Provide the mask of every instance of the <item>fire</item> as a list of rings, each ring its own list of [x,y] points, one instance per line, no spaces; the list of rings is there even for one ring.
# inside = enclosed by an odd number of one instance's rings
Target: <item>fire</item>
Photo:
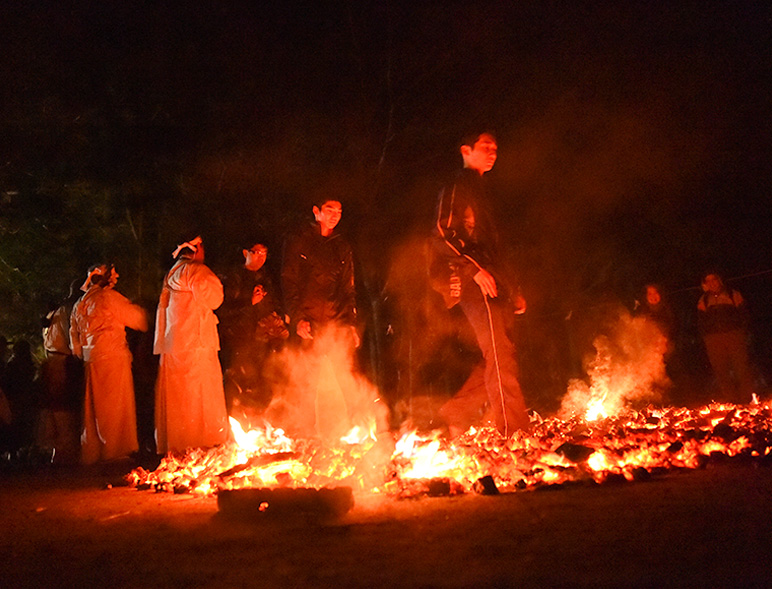
[[[441,440],[436,435],[427,439],[420,436],[414,431],[404,435],[397,441],[393,458],[398,461],[404,461],[406,466],[401,475],[405,478],[433,478],[452,475],[457,469],[462,468],[462,458],[449,446],[443,447]]]
[[[142,488],[209,495],[221,490],[254,487],[294,487],[311,486],[322,487],[335,481],[347,481],[356,472],[362,458],[375,445],[374,424],[367,427],[356,426],[335,446],[326,446],[315,440],[294,440],[286,436],[283,430],[265,422],[264,427],[245,431],[239,421],[230,417],[233,442],[208,449],[190,449],[183,455],[167,454],[155,471],[149,472],[139,467],[129,474],[129,484]],[[360,488],[365,482],[359,481]]]
[[[605,418],[609,416],[603,404],[605,398],[605,394],[602,398],[597,399],[593,399],[589,402],[587,410],[585,414],[585,419],[588,421],[594,421],[598,419]]]
[[[264,429],[251,429],[245,432],[239,421],[232,417],[229,418],[233,436],[238,448],[245,453],[252,452],[258,452],[262,450],[269,452],[285,452],[292,451],[293,447],[293,441],[285,435],[283,430],[279,428],[274,429],[270,424],[266,423]]]
[[[748,406],[714,403],[696,410],[674,407],[623,411],[615,415],[591,419],[575,416],[569,419],[534,417],[532,431],[505,440],[491,427],[472,428],[459,438],[449,439],[438,432],[422,435],[415,431],[403,433],[396,441],[379,439],[370,426],[354,428],[338,444],[324,444],[317,440],[293,440],[269,424],[245,431],[237,420],[231,422],[235,442],[208,449],[193,449],[182,455],[167,455],[153,473],[138,468],[129,475],[130,483],[137,487],[210,496],[220,491],[253,487],[307,487],[318,488],[346,485],[361,493],[379,493],[394,497],[462,493],[474,490],[483,477],[491,477],[498,491],[510,492],[571,483],[597,484],[612,480],[639,480],[672,470],[701,468],[711,459],[741,457],[762,461],[772,454],[772,411],[769,404],[756,401]]]

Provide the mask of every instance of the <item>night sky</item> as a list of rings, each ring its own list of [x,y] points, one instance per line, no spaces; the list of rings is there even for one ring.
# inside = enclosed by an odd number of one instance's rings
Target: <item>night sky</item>
[[[626,301],[648,280],[663,281],[668,291],[696,298],[700,272],[716,265],[750,297],[767,304],[772,263],[769,202],[772,131],[769,113],[772,66],[770,43],[772,9],[764,2],[577,3],[573,2],[240,2],[96,2],[4,3],[1,9],[0,124],[3,138],[0,177],[6,222],[18,208],[18,200],[52,193],[50,186],[106,186],[134,220],[143,218],[142,265],[125,270],[124,290],[150,297],[181,227],[195,223],[208,230],[212,266],[229,264],[246,236],[258,234],[276,251],[285,233],[307,217],[312,196],[335,194],[344,204],[343,228],[354,242],[369,296],[400,274],[390,265],[428,231],[437,191],[446,175],[459,165],[455,143],[462,132],[475,124],[495,128],[499,138],[499,162],[488,178],[500,212],[501,227],[536,315],[563,311],[610,294]],[[97,226],[74,243],[31,255],[36,264],[55,266],[70,246],[71,273],[111,244],[96,245]],[[60,275],[50,285],[52,292],[64,290],[72,277]],[[4,264],[28,273],[23,256],[11,262]],[[136,251],[115,246],[126,259],[137,258]]]

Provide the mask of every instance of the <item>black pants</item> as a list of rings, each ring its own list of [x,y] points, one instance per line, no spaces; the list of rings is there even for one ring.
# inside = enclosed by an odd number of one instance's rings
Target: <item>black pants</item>
[[[483,356],[484,366],[473,371],[468,380],[456,396],[443,406],[441,413],[450,426],[465,429],[470,425],[470,416],[479,415],[480,408],[487,401],[497,429],[503,436],[509,436],[519,429],[528,429],[530,423],[521,389],[518,380],[518,369],[515,346],[507,334],[514,312],[508,298],[502,295],[493,299],[486,297],[475,282],[471,282],[462,289],[460,302],[461,308],[472,327]]]

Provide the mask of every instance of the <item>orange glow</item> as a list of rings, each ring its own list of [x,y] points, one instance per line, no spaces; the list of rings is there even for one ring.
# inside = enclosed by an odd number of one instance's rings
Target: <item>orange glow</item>
[[[194,449],[181,456],[166,455],[158,469],[150,473],[140,468],[129,474],[130,483],[137,487],[210,496],[219,490],[255,487],[303,487],[350,486],[356,493],[379,493],[399,498],[425,494],[432,481],[444,480],[446,494],[470,492],[480,478],[490,475],[501,492],[508,492],[574,482],[604,483],[611,475],[633,481],[640,476],[686,468],[699,468],[715,456],[767,457],[772,450],[772,410],[768,404],[758,402],[742,406],[715,403],[695,410],[674,407],[624,411],[595,421],[583,417],[542,419],[537,416],[530,433],[519,432],[507,440],[490,427],[473,428],[458,438],[446,439],[437,432],[425,435],[410,431],[394,441],[377,440],[373,429],[355,428],[338,444],[326,444],[313,440],[293,440],[266,423],[264,428],[244,431],[238,421],[232,420],[235,442],[207,450]]]
[[[605,394],[604,397],[599,399],[592,399],[589,403],[585,414],[585,418],[589,421],[595,421],[595,420],[608,417],[608,414],[603,404],[605,398]]]

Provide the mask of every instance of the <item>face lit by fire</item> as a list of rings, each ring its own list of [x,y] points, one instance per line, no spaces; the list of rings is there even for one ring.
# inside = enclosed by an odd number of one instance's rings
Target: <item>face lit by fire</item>
[[[195,251],[191,254],[184,254],[186,258],[188,256],[194,261],[199,262],[203,262],[205,258],[205,251],[203,242],[197,242],[195,245]]]
[[[661,301],[661,296],[657,288],[653,286],[648,286],[646,290],[646,299],[648,304],[653,307],[658,305]]]
[[[472,146],[462,145],[460,150],[464,163],[464,167],[476,170],[481,175],[489,171],[494,167],[497,157],[497,144],[495,138],[489,134],[483,133]]]
[[[342,204],[338,201],[328,200],[320,207],[313,206],[313,212],[316,220],[320,226],[322,235],[327,236],[331,234],[341,219],[342,213]]]
[[[710,293],[714,294],[718,294],[722,291],[724,287],[722,279],[716,274],[708,274],[704,279],[702,283],[703,290]]]
[[[267,249],[265,245],[258,243],[248,249],[241,250],[245,258],[245,266],[248,270],[255,271],[259,270],[264,264],[267,258]]]

